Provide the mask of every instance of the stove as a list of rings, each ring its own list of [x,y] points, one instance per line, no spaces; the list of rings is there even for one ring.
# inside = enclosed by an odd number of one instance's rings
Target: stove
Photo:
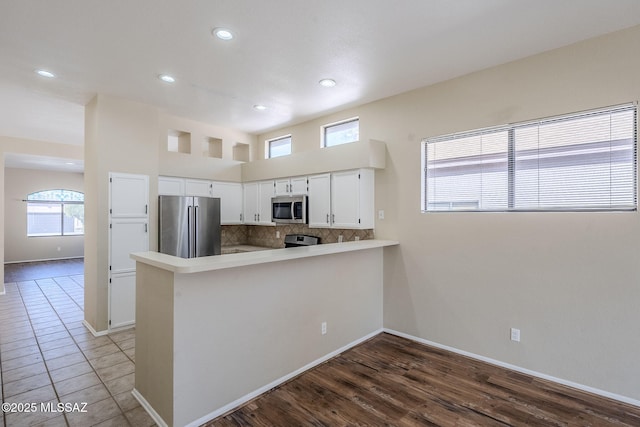
[[[316,245],[320,243],[320,238],[318,237],[301,234],[287,234],[284,240],[285,244],[285,248],[295,247]]]

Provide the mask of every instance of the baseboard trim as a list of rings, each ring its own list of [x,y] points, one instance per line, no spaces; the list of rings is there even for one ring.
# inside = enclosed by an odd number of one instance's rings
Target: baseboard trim
[[[550,381],[604,397],[625,403],[635,406],[640,407],[640,400],[633,399],[625,396],[566,380],[508,363],[469,352],[445,345],[386,328],[382,331],[393,335],[404,338],[423,344],[445,350],[500,367]]]
[[[86,320],[83,320],[83,325],[96,337],[107,335],[110,332],[107,330],[97,332]]]
[[[135,327],[135,323],[131,323],[133,324],[130,324],[114,328],[109,328],[107,331],[107,333],[114,333],[126,330],[131,329]]]
[[[201,425],[240,406],[249,401],[270,390],[313,368],[363,342],[383,332],[383,329],[379,329],[340,348],[323,356],[296,370],[236,400],[202,417],[187,424],[186,427],[196,427]]]
[[[168,427],[168,425],[146,400],[138,391],[135,387],[131,392],[134,397],[141,405],[147,412],[159,427]]]
[[[12,261],[7,261],[3,264],[11,264],[26,263],[37,262],[56,261],[67,260],[78,259],[82,259],[85,257],[81,256],[74,256],[70,257],[54,258],[36,259],[32,260]]]

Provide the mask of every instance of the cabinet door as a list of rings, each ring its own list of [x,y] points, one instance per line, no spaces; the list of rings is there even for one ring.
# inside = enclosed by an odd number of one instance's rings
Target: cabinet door
[[[186,196],[207,197],[211,197],[211,190],[212,184],[210,181],[204,180],[186,179]]]
[[[138,218],[116,218],[111,220],[110,227],[110,249],[109,260],[110,272],[113,274],[135,271],[135,261],[128,255],[133,252],[143,252],[148,250],[148,224],[146,219]]]
[[[243,218],[245,224],[256,224],[258,221],[257,214],[258,216],[258,192],[259,190],[258,183],[252,182],[254,183],[248,183],[243,185],[244,191],[244,197],[243,195],[244,203],[244,213]]]
[[[158,195],[164,195],[185,196],[185,179],[181,178],[169,177],[158,177]]]
[[[275,196],[274,187],[274,181],[262,181],[259,183],[259,187],[258,218],[258,222],[263,225],[272,225],[271,216],[271,198]]]
[[[291,178],[290,183],[290,193],[293,195],[308,195],[307,180],[307,176],[303,177],[299,177]]]
[[[332,213],[331,218],[333,227],[338,228],[359,228],[359,171],[354,171],[338,172],[331,175]]]
[[[331,201],[331,182],[329,173],[320,175],[309,176],[308,181],[309,227],[316,228],[323,228],[330,227]]]
[[[130,325],[135,323],[136,282],[136,275],[134,271],[129,273],[115,274],[111,276],[109,287],[109,310],[110,314],[109,319],[109,326],[111,329]]]
[[[212,191],[212,196],[215,197],[220,198],[221,214],[221,225],[238,224],[242,224],[243,206],[243,195],[242,184],[238,183],[224,182],[213,182]]]
[[[285,195],[289,195],[290,193],[290,178],[285,178],[287,179],[283,179],[275,180],[275,194],[276,196]]]
[[[110,214],[112,218],[125,217],[147,217],[148,213],[148,176],[117,173],[109,173],[110,183],[110,190],[109,194]]]

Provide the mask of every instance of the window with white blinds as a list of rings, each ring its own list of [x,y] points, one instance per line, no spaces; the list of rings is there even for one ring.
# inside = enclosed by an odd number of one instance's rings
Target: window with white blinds
[[[535,121],[430,138],[423,141],[422,211],[536,211],[637,210],[637,105],[629,104],[609,108],[572,114]]]

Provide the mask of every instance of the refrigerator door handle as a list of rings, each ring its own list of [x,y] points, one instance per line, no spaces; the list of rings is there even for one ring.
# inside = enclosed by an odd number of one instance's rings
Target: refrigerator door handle
[[[192,256],[196,257],[200,256],[200,253],[198,245],[198,237],[197,237],[199,230],[199,216],[198,205],[194,205],[194,224],[193,228],[194,232],[193,231],[194,249],[194,255]]]
[[[188,258],[192,258],[192,244],[193,230],[192,223],[191,210],[191,206],[188,206],[187,209],[187,250],[188,248],[187,253]]]

